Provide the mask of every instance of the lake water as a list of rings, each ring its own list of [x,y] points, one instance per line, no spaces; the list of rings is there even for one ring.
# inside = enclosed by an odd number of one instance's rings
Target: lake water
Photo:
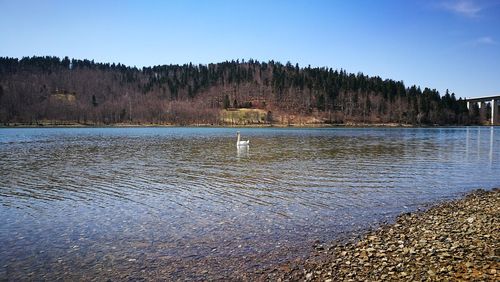
[[[232,277],[240,272],[253,271],[308,255],[315,240],[327,242],[385,221],[391,221],[402,212],[413,211],[430,203],[459,196],[476,188],[500,187],[500,128],[488,127],[465,128],[391,129],[240,129],[243,139],[250,139],[249,150],[236,150],[236,128],[66,128],[44,129],[0,129],[0,280],[55,279],[129,279],[150,278],[183,279]]]

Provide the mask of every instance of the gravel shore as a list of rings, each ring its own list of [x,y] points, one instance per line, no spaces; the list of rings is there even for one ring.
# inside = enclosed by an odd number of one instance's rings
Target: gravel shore
[[[439,280],[450,281],[500,281],[500,188],[491,191],[477,190],[458,200],[438,204],[423,212],[404,214],[398,217],[396,223],[383,226],[366,234],[359,239],[355,239],[336,245],[318,245],[313,256],[305,262],[290,263],[276,268],[261,275],[259,280],[286,281],[404,281],[425,280],[434,281]]]

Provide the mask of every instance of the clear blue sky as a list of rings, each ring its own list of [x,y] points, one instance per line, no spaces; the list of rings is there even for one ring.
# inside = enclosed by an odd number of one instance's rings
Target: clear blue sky
[[[87,59],[103,62],[118,62],[137,67],[165,64],[208,63],[236,59],[276,60],[285,63],[289,61],[304,66],[324,66],[404,81],[406,85],[416,84],[425,87],[435,88],[442,93],[448,88],[459,97],[469,97],[500,94],[500,0],[441,0],[429,1],[407,0],[382,1],[362,0],[355,1],[273,0],[223,0],[172,1],[54,0],[0,0],[0,56],[17,57],[43,55]]]

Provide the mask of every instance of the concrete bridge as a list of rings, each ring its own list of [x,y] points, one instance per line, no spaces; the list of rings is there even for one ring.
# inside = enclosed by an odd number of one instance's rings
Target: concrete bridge
[[[499,101],[500,99],[500,95],[496,95],[498,96],[488,96],[472,98],[466,98],[468,110],[469,108],[469,111],[474,104],[478,104],[478,107],[481,109],[485,108],[486,104],[486,103],[490,103],[491,109],[491,118],[490,122],[492,125],[500,123],[500,119],[499,115],[500,109],[500,105]]]

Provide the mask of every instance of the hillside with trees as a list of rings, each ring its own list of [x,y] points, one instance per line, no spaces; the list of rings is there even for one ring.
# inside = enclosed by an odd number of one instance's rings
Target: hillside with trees
[[[468,124],[481,122],[478,109],[468,110],[465,101],[447,92],[442,96],[434,89],[407,86],[401,81],[397,81],[326,68],[299,67],[290,63],[247,61],[240,60],[204,65],[164,65],[140,68],[126,66],[121,64],[98,63],[93,61],[53,57],[25,57],[21,59],[0,57],[0,122],[4,124],[18,123],[35,124],[46,121],[79,123],[92,125],[128,123],[133,124],[209,124],[213,125],[259,123],[266,124],[279,123],[283,124],[314,123],[326,124],[365,123],[392,123],[418,125],[437,124]],[[253,109],[263,114],[254,119],[229,120],[224,118],[229,113],[241,109]]]

